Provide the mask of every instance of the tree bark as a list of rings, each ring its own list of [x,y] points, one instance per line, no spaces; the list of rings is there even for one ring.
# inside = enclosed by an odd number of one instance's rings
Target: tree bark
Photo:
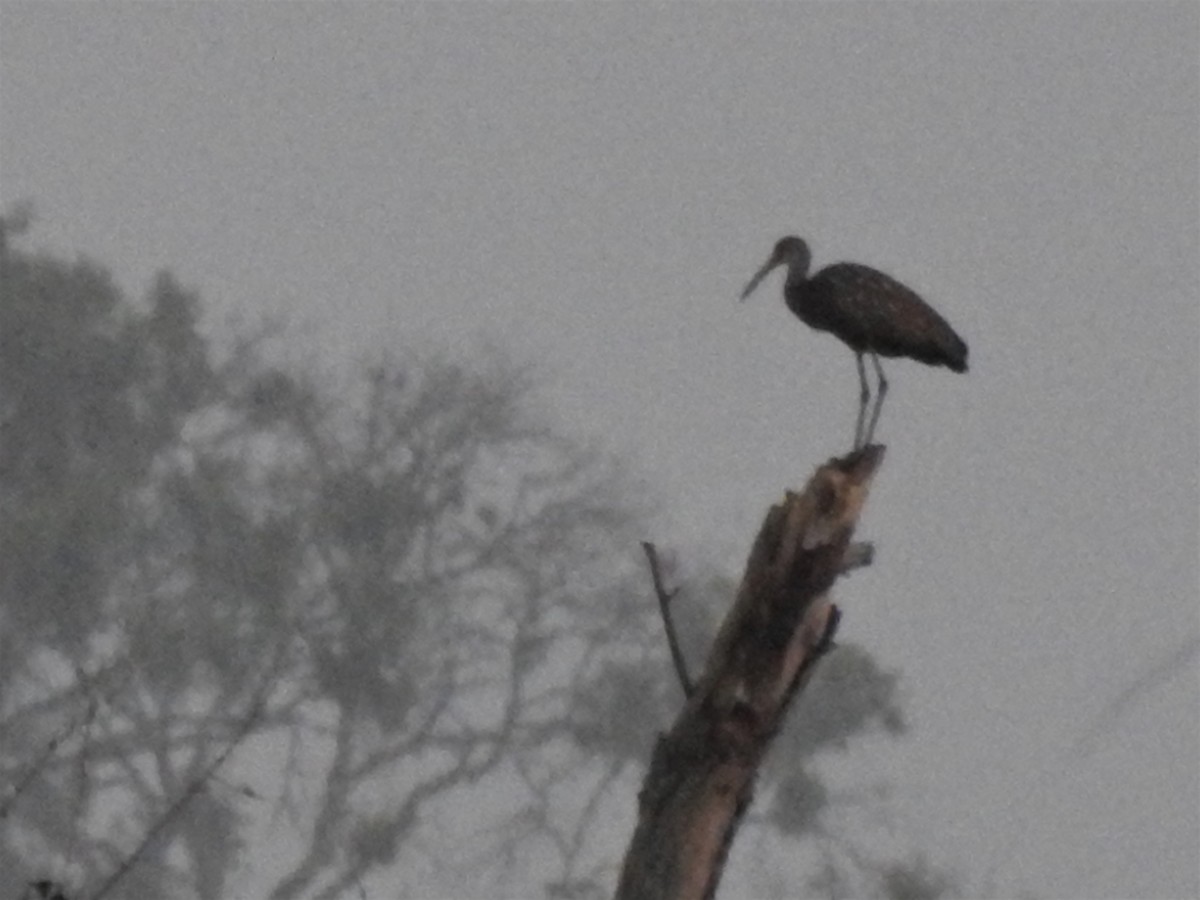
[[[800,494],[788,491],[782,503],[770,508],[751,552],[737,597],[717,636],[702,675],[671,730],[659,737],[639,798],[639,820],[626,855],[616,897],[620,900],[705,900],[714,897],[727,855],[740,821],[751,801],[756,774],[792,700],[807,682],[819,658],[830,649],[840,613],[826,596],[839,574],[870,562],[870,546],[849,543],[874,475],[883,459],[884,447],[873,445],[820,467]]]

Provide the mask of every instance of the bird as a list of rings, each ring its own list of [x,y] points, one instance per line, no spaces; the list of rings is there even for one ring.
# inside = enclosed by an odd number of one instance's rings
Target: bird
[[[855,451],[871,443],[889,385],[878,357],[905,357],[963,374],[968,368],[968,346],[940,314],[912,290],[881,271],[858,263],[841,262],[830,265],[809,276],[811,253],[807,243],[797,236],[781,237],[767,260],[743,289],[740,300],[745,301],[771,271],[782,264],[787,270],[783,291],[786,307],[809,327],[835,335],[855,352],[860,385],[860,401],[854,443]],[[863,361],[864,355],[871,357],[878,379],[876,399],[869,424],[864,431],[867,405],[871,396]]]

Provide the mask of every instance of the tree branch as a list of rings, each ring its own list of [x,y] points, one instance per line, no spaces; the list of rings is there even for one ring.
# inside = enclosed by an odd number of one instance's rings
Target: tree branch
[[[617,900],[705,900],[714,896],[732,839],[751,801],[758,768],[794,696],[804,687],[821,656],[830,649],[840,614],[826,595],[839,575],[870,562],[870,545],[849,543],[873,478],[882,461],[885,448],[874,445],[818,468],[802,493],[787,492],[783,503],[770,508],[752,550],[737,597],[714,643],[704,673],[672,729],[658,739],[639,799],[639,821],[627,852],[617,892]]]
[[[172,825],[191,800],[204,789],[236,749],[243,743],[259,720],[262,702],[260,697],[217,755],[203,767],[176,799],[149,828],[138,845],[106,880],[92,896],[92,900],[99,900],[109,894],[128,873],[167,828]]]
[[[642,542],[643,549],[647,557],[672,660],[685,697],[690,698],[694,691],[694,686],[689,676],[685,659],[675,629],[670,605],[679,590],[667,590],[662,579],[660,564],[655,545],[650,542]]]

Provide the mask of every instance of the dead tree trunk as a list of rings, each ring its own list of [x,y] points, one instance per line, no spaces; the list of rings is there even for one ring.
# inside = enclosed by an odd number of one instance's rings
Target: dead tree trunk
[[[717,636],[704,671],[685,706],[671,730],[659,738],[639,798],[639,821],[626,855],[617,894],[618,900],[700,900],[714,897],[736,829],[751,800],[758,769],[793,697],[803,688],[820,657],[830,649],[840,613],[826,595],[839,574],[870,562],[870,546],[849,543],[872,479],[883,458],[883,446],[874,445],[820,467],[800,495],[789,491],[782,503],[770,508],[751,552],[737,597]]]

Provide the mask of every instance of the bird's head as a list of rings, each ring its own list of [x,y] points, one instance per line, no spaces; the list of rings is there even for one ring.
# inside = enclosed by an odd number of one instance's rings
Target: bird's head
[[[771,255],[746,286],[741,295],[743,301],[754,291],[762,280],[777,266],[784,265],[799,278],[804,278],[807,274],[811,259],[810,251],[805,241],[795,236],[786,236],[777,242]]]

